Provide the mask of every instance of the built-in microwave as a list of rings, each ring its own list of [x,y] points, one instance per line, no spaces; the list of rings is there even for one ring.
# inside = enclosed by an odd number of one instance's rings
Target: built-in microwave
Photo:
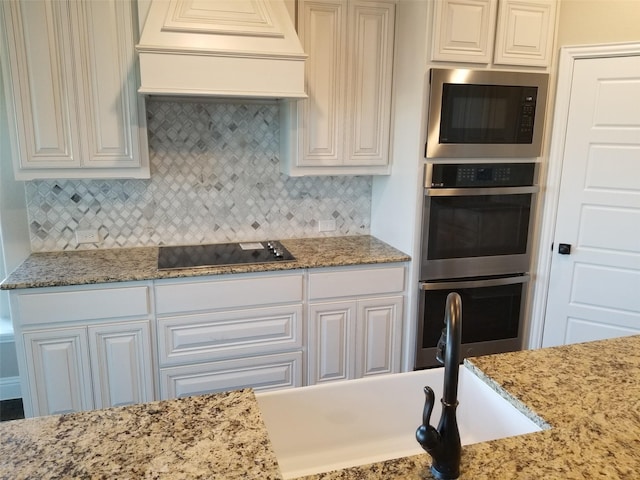
[[[548,74],[537,73],[487,70],[449,69],[432,68],[430,72],[429,114],[426,153],[426,158],[536,157],[540,155],[542,142],[548,82]]]

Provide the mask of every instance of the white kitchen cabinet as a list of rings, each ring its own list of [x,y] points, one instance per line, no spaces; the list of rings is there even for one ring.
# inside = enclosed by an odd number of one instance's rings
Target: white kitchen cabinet
[[[494,64],[548,67],[550,63],[553,52],[554,35],[557,0],[501,0],[498,14]]]
[[[309,304],[308,327],[308,385],[337,380],[343,380],[355,378],[355,369],[356,323],[357,301],[343,301],[342,302],[314,303]]]
[[[149,321],[140,321],[114,324],[105,324],[88,327],[89,346],[93,377],[94,408],[102,408],[127,405],[146,402],[154,399],[154,390]]]
[[[434,3],[433,28],[431,60],[436,61],[462,62],[486,64],[549,67],[551,60],[558,0],[440,0]]]
[[[249,387],[259,390],[302,386],[303,316],[302,310],[303,294],[303,273],[270,274],[255,274],[158,281],[155,286],[160,376],[160,395],[163,399]]]
[[[434,2],[434,19],[432,61],[444,61],[480,63],[489,63],[492,57],[497,5],[497,0],[444,0]]]
[[[281,166],[284,173],[291,175],[389,174],[390,170],[389,152],[395,17],[396,1],[336,0],[304,0],[299,4],[298,31],[305,51],[309,56],[306,62],[306,89],[309,99],[282,104],[281,109]]]
[[[3,57],[5,92],[15,141],[14,169],[16,180],[27,180],[45,178],[150,178],[144,98],[137,94],[137,65],[134,47],[136,41],[134,7],[133,2],[117,0],[94,0],[90,2],[68,2],[48,0],[13,0],[0,3],[3,29],[6,33]]]
[[[358,310],[356,326],[356,339],[355,378],[359,378],[386,373],[400,372],[400,358],[404,296],[391,296],[390,297],[370,298],[358,300]]]
[[[59,287],[16,290],[10,293],[16,328],[16,344],[21,372],[23,403],[27,417],[131,404],[154,400],[154,372],[151,344],[149,286],[142,284],[107,284],[89,287]]]
[[[94,405],[91,387],[91,378],[87,336],[85,327],[41,330],[23,334],[23,338],[30,391],[30,396],[25,396],[23,388],[23,403],[26,416],[60,414],[91,409]]]
[[[405,269],[401,266],[331,270],[309,274],[308,339],[307,348],[308,384],[314,384],[400,371],[401,340],[405,282]]]
[[[268,355],[262,355],[189,365],[164,368],[160,370],[160,398],[164,400],[194,395],[249,388],[260,391],[302,386],[302,351],[296,351]]]

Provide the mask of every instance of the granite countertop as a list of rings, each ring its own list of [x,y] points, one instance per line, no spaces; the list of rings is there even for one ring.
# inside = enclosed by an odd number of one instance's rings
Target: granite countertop
[[[541,432],[465,446],[462,454],[461,479],[486,480],[625,479],[637,478],[640,467],[640,335],[590,343],[480,357],[468,360],[466,364],[520,409],[550,428]],[[63,478],[260,479],[281,478],[255,398],[250,389],[214,395],[209,395],[102,410],[0,423],[0,478]],[[306,477],[305,480],[335,479],[346,480],[379,479],[423,480],[432,478],[429,472],[430,457],[424,454]]]
[[[282,479],[253,391],[248,389],[213,395],[207,395],[99,410],[5,422],[0,424],[0,478],[9,480],[32,479],[167,479],[171,480],[194,479]]]
[[[266,264],[197,268],[163,271],[157,270],[158,247],[148,247],[33,253],[13,272],[0,284],[0,289],[11,289],[75,285],[185,277],[311,268],[410,261],[409,256],[372,236],[355,236],[331,237],[281,240],[282,244],[293,254],[296,260]]]

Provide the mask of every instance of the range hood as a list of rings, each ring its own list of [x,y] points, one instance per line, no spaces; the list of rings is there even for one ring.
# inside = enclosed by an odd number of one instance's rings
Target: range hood
[[[139,93],[157,95],[186,95],[253,98],[307,98],[304,89],[304,62],[306,58],[284,0],[151,0],[137,49],[139,55],[141,83]]]

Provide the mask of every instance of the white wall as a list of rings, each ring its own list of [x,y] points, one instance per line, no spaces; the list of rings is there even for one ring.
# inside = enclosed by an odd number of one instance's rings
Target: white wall
[[[561,4],[558,35],[558,46],[610,43],[635,41],[640,40],[640,0],[562,0]]]
[[[30,247],[25,200],[24,182],[15,182],[13,178],[11,150],[12,137],[9,128],[7,107],[2,94],[4,86],[2,71],[0,71],[0,280],[19,265],[30,253]],[[18,370],[9,311],[8,293],[0,290],[0,400],[19,396]],[[4,43],[0,34],[0,54],[4,55]]]
[[[418,258],[419,228],[422,200],[422,163],[426,132],[424,127],[426,111],[425,98],[428,21],[428,2],[421,0],[400,0],[397,7],[394,85],[394,103],[392,137],[392,175],[373,178],[370,233],[415,258]],[[415,350],[415,323],[417,303],[417,262],[413,261],[408,276],[408,294],[405,318],[403,345],[403,370],[413,369]]]

